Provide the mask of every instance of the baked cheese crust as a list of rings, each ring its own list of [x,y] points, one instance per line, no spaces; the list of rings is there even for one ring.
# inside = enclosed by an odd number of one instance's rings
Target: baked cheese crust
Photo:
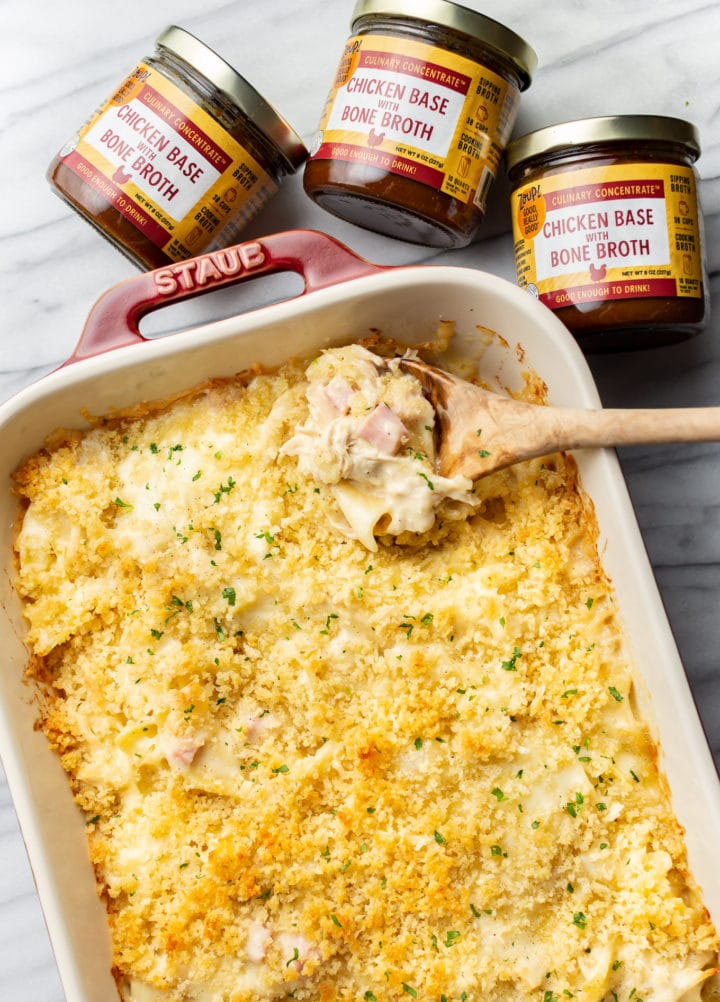
[[[522,464],[477,482],[473,513],[462,519],[441,517],[427,533],[380,538],[375,552],[332,527],[338,511],[331,489],[298,472],[298,459],[282,449],[307,419],[305,364],[292,361],[278,371],[212,383],[163,406],[58,437],[16,473],[23,509],[17,532],[18,584],[28,624],[32,674],[44,694],[43,729],[60,756],[87,822],[90,853],[110,919],[118,994],[131,1002],[257,1002],[264,999],[513,1002],[694,1000],[714,998],[718,940],[688,867],[683,839],[647,728],[637,714],[632,677],[613,594],[599,562],[593,511],[578,486],[573,462],[562,456]]]

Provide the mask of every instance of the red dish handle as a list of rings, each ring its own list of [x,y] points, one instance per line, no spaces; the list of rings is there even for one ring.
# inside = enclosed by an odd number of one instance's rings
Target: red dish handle
[[[215,251],[132,277],[111,288],[97,300],[88,316],[78,343],[65,365],[122,347],[147,341],[138,328],[140,320],[148,314],[172,303],[191,298],[262,275],[290,271],[300,274],[304,281],[303,295],[347,280],[381,272],[387,269],[367,261],[330,236],[315,230],[291,230]]]

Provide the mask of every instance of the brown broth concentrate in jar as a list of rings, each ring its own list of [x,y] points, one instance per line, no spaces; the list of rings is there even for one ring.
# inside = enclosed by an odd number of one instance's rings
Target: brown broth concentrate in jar
[[[447,0],[359,0],[352,15],[352,34],[345,48],[304,173],[304,189],[320,206],[338,216],[376,232],[429,246],[456,247],[470,243],[481,223],[488,193],[516,118],[520,92],[529,86],[536,63],[535,53],[519,36],[494,20]]]
[[[550,126],[514,140],[507,149],[507,166],[512,185],[511,206],[518,282],[557,314],[585,351],[634,349],[678,342],[702,330],[707,315],[707,284],[702,244],[702,220],[697,197],[697,179],[693,165],[701,152],[697,131],[690,123],[674,118],[641,115],[596,118]]]
[[[140,62],[109,100],[95,113],[51,163],[47,176],[53,189],[140,268],[154,268],[236,243],[243,227],[275,193],[284,177],[296,171],[308,154],[300,138],[251,85],[211,49],[182,28],[169,26],[157,40],[155,54]]]

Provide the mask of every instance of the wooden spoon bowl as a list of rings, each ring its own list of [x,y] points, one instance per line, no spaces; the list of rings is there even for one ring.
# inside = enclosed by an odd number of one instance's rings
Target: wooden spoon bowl
[[[484,389],[416,359],[400,358],[398,365],[418,380],[436,412],[439,426],[438,471],[443,476],[463,475],[472,480],[524,460],[575,448],[720,440],[720,407],[649,409],[573,409],[526,403]]]

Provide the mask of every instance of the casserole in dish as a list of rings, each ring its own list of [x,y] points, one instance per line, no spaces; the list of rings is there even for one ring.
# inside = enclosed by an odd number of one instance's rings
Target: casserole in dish
[[[578,350],[551,316],[508,284],[487,276],[445,268],[378,271],[318,235],[285,234],[238,249],[234,258],[206,259],[132,281],[108,294],[91,319],[75,356],[86,360],[52,376],[7,404],[3,417],[8,438],[21,438],[16,453],[8,456],[8,474],[57,426],[78,427],[78,401],[95,415],[172,396],[206,379],[228,376],[256,362],[272,367],[293,356],[309,358],[321,348],[361,338],[374,330],[408,344],[431,341],[441,320],[454,322],[453,354],[462,365],[479,370],[484,381],[517,389],[526,368],[538,372],[547,385],[551,404],[595,407],[598,401]],[[605,568],[612,580],[639,674],[635,681],[637,701],[666,752],[660,765],[669,778],[676,813],[686,828],[690,861],[711,912],[717,908],[717,879],[709,866],[718,810],[718,783],[705,745],[612,455],[598,452],[579,457],[582,487],[594,501]],[[68,995],[81,1000],[109,997],[109,954],[99,949],[98,912],[85,911],[93,896],[91,877],[84,888],[67,875],[71,866],[87,873],[83,824],[70,800],[62,774],[32,726],[38,712],[21,680],[25,657],[21,616],[11,593],[4,604],[18,640],[3,684],[6,688],[3,754]],[[253,317],[226,321],[139,349],[127,347],[108,357],[106,346],[134,338],[117,327],[119,303],[132,323],[160,297],[205,289],[231,271],[246,273],[278,268],[299,269],[314,292],[296,301],[271,307]],[[350,281],[335,289],[331,285],[334,268]],[[415,991],[410,981],[400,981],[392,994]],[[53,403],[52,426],[48,426],[42,402]],[[457,941],[457,930],[443,931],[448,947]],[[93,944],[89,964],[83,950],[88,937]],[[13,511],[6,521],[11,552]],[[577,910],[575,927],[584,927],[585,914]],[[444,835],[436,828],[435,844],[444,843]],[[500,802],[503,791],[496,787],[491,794]],[[506,662],[513,671],[520,653]],[[52,820],[43,812],[52,805]]]

